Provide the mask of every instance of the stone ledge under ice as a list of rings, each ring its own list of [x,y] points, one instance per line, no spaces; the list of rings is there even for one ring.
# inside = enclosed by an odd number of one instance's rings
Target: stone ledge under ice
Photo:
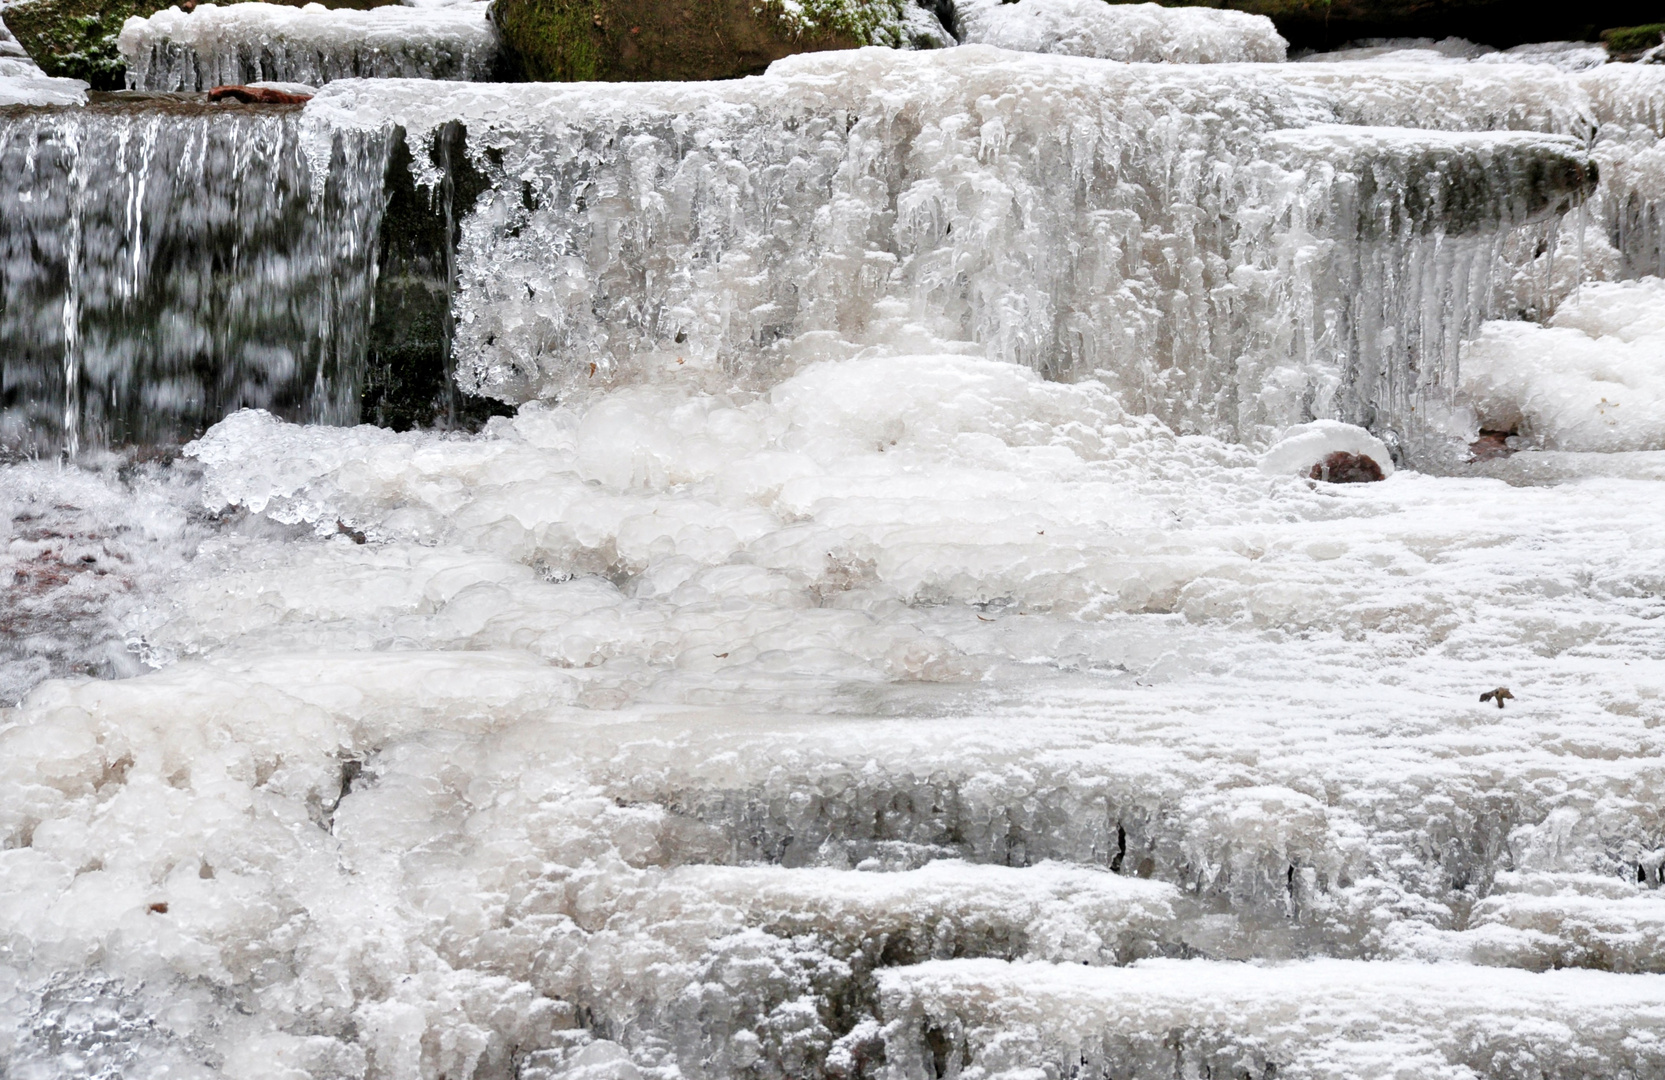
[[[275,80],[317,85],[339,78],[366,77],[372,78],[485,79],[493,73],[499,54],[498,36],[479,3],[439,8],[385,6],[366,10],[326,9],[316,3],[299,8],[267,3],[241,3],[225,6],[205,4],[188,13],[172,7],[146,18],[132,17],[124,26],[117,44],[126,62],[128,88],[155,91],[196,91],[219,85]]]
[[[887,1059],[905,1076],[910,1063],[931,1064],[927,1027],[964,1046],[962,1051],[983,1077],[1031,1075],[1040,1061],[1114,1068],[1113,1075],[1176,1075],[1176,1053],[1191,1068],[1215,1066],[1222,1072],[1337,1077],[1411,1075],[1439,1077],[1510,1074],[1529,1061],[1534,1075],[1656,1075],[1665,1064],[1665,984],[1653,977],[1570,970],[1540,973],[1458,966],[1325,960],[1268,966],[1197,961],[1151,960],[1123,969],[968,960],[935,962],[880,973],[881,1001],[888,1017]]]

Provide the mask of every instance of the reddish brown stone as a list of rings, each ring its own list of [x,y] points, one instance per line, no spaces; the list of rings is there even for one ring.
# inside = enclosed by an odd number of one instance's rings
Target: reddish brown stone
[[[1478,439],[1469,445],[1473,461],[1482,461],[1510,456],[1515,451],[1507,445],[1507,439],[1515,433],[1493,430],[1481,430]]]
[[[302,104],[312,99],[310,95],[295,94],[268,88],[255,87],[240,85],[222,85],[214,88],[208,92],[209,100],[216,102],[230,100],[251,104],[268,104],[289,105]]]
[[[1333,483],[1356,483],[1381,481],[1385,478],[1381,467],[1371,457],[1342,451],[1336,451],[1327,456],[1323,461],[1313,467],[1309,475],[1310,479]]]

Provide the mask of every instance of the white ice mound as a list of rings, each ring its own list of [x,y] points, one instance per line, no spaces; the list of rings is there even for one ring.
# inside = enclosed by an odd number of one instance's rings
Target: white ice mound
[[[470,81],[490,77],[498,58],[499,41],[481,3],[422,8],[393,5],[366,10],[328,9],[315,3],[299,8],[267,3],[241,3],[223,7],[207,3],[188,13],[173,7],[146,18],[129,18],[117,42],[126,64],[128,88],[152,91],[196,91],[222,85],[274,80],[319,85],[336,79],[405,77]]]
[[[1516,432],[1548,450],[1611,452],[1665,449],[1665,280],[1648,278],[1639,281],[1588,284],[1551,319],[1548,327],[1519,322],[1492,322],[1463,350],[1461,389],[1471,400],[1482,429]]]
[[[1133,62],[1208,63],[1245,62],[1282,62],[1288,46],[1268,18],[1234,11],[1199,8],[1168,8],[1153,4],[1107,4],[1099,0],[970,0],[955,6],[962,43],[992,45],[1016,51],[1073,55]]]
[[[1305,475],[1334,453],[1344,453],[1368,457],[1380,467],[1384,477],[1392,475],[1394,468],[1387,446],[1364,428],[1334,420],[1323,419],[1289,428],[1278,441],[1260,458],[1259,468],[1269,475]]]
[[[79,105],[85,103],[88,84],[80,80],[48,77],[28,55],[2,21],[0,21],[0,106],[17,105]]]

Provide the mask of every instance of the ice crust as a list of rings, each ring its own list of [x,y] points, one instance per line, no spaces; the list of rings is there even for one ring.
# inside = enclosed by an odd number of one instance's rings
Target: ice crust
[[[984,44],[1017,51],[1093,57],[1123,61],[1185,63],[1282,62],[1288,46],[1267,17],[1206,8],[1170,8],[1151,3],[1109,5],[1093,0],[962,0],[954,6],[956,29],[962,44]]]
[[[1472,399],[1479,423],[1483,428],[1516,433],[1531,444],[1554,450],[1603,452],[1665,449],[1665,308],[1665,283],[1656,277],[1636,281],[1587,285],[1545,325],[1493,321],[1463,351],[1463,392]]]
[[[316,86],[342,78],[488,79],[497,70],[500,47],[496,30],[486,17],[484,2],[432,7],[383,6],[366,10],[328,9],[317,3],[299,7],[262,3],[241,3],[222,6],[208,3],[187,13],[176,7],[128,19],[117,42],[127,67],[127,88],[150,91],[196,91],[229,84],[247,84],[265,80],[294,82]]]
[[[962,1053],[978,1063],[960,1076],[1017,1078],[1074,1068],[1113,1068],[1125,1075],[1266,1074],[1306,1077],[1415,1076],[1456,1079],[1534,1069],[1549,1075],[1654,1075],[1665,1064],[1658,1047],[1663,1001],[1658,980],[1585,971],[1502,975],[1450,966],[1348,964],[1334,961],[1264,967],[1153,961],[1130,969],[1099,970],[977,961],[927,964],[903,973],[885,973],[882,986],[890,1011],[917,1013],[940,1031],[949,1055]],[[886,1040],[887,1064],[898,1078],[933,1076],[933,1048],[900,1023],[900,1033]]]
[[[1543,1060],[1650,1065],[1652,1049],[1612,1034],[1654,1023],[1654,987],[1611,972],[1661,972],[1660,665],[1661,480],[1599,479],[1540,487],[1410,474],[1345,489],[1263,474],[1250,453],[1125,413],[1103,385],[1047,383],[1027,369],[971,356],[821,361],[767,392],[629,386],[522,411],[479,437],[302,427],[240,412],[193,447],[208,510],[317,535],[220,531],[131,636],[164,671],[125,681],[49,681],[0,723],[0,932],[8,946],[4,1045],[14,1068],[72,1072],[70,1058],[216,1075],[433,1076],[662,1076],[800,1075],[877,1060],[901,1077],[945,1042],[988,1073],[1073,1051],[1139,1076],[1171,1074],[1170,1027],[1187,1028],[1181,1054],[1276,1063],[1283,1074],[1366,1075],[1397,1047],[1434,1075],[1481,1062],[1519,1039]],[[79,1043],[53,1042],[92,1010],[108,1017]],[[1504,713],[1474,697],[1501,681],[1518,696]],[[1265,969],[1222,960],[1335,957]],[[1568,964],[1607,971],[1527,975]]]
[[[1470,127],[1519,129],[1468,140],[1443,133],[1294,131],[1334,123],[1402,123],[1401,113],[1435,110],[1441,99],[1408,75],[1381,85],[1323,67],[1131,65],[965,47],[926,54],[874,49],[789,58],[760,78],[691,87],[637,85],[610,89],[336,82],[308,105],[309,115],[337,129],[400,127],[419,140],[443,122],[460,122],[492,187],[463,224],[456,303],[459,381],[469,389],[518,402],[591,384],[637,381],[662,364],[747,373],[765,385],[803,360],[873,348],[892,352],[969,348],[1064,379],[1102,373],[1130,405],[1182,429],[1256,441],[1314,415],[1331,415],[1412,441],[1452,394],[1456,343],[1506,303],[1533,305],[1549,274],[1531,261],[1553,230],[1554,211],[1580,198],[1579,145],[1551,135],[1589,115],[1577,87],[1513,78],[1501,70],[1451,80],[1449,109],[1466,108]],[[1442,223],[1443,195],[1424,188],[1429,174],[1467,193]],[[1485,107],[1487,86],[1527,99],[1502,116]],[[1510,177],[1546,183],[1555,194],[1536,204]],[[1486,174],[1497,186],[1462,186]]]

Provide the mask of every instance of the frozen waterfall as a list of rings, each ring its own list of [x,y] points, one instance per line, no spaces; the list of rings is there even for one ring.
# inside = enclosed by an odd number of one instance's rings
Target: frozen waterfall
[[[206,5],[128,23],[129,92],[95,94],[0,52],[0,1077],[11,1080],[1069,1080],[1665,1077],[1665,421],[1665,282],[1661,278],[1665,66],[1597,64],[1581,42],[1497,51],[1460,41],[1376,43],[1291,63],[1269,21],[1225,11],[1055,0],[961,2],[954,49],[821,52],[727,83],[498,84],[494,37],[474,7],[354,11]],[[306,81],[307,104],[209,104],[204,87],[260,79]]]

